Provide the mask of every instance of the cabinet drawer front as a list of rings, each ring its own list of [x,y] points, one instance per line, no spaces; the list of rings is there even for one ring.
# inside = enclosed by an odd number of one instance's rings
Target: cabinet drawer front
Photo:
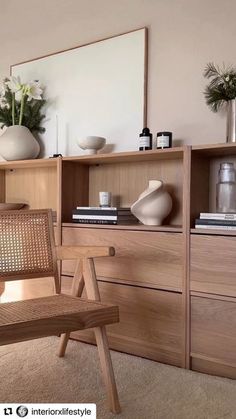
[[[191,297],[191,315],[192,319],[191,326],[191,352],[193,356],[199,355],[213,361],[231,366],[236,368],[236,298],[235,302],[218,300],[214,299],[197,297]]]
[[[236,237],[208,236],[191,235],[191,263],[190,284],[191,290],[196,291],[231,296],[236,297]]]
[[[182,357],[181,353],[183,340],[182,333],[183,329],[182,310],[182,295],[178,293],[147,289],[133,286],[110,283],[99,281],[99,287],[102,301],[111,303],[119,306],[120,318],[120,322],[112,325],[107,326],[110,346],[111,348],[140,356],[175,365],[180,366]],[[94,337],[92,331],[72,333],[72,337],[76,338],[89,342],[94,342]],[[68,293],[68,279],[63,277],[62,286],[62,290]]]
[[[107,230],[88,228],[75,228],[63,227],[63,244],[80,245],[103,245],[114,246],[116,251],[116,256],[111,258],[98,258],[95,260],[97,276],[101,277],[117,279],[140,285],[144,283],[149,286],[176,290],[180,291],[182,287],[183,241],[183,235],[180,233],[162,233],[142,232],[118,230]],[[71,273],[74,268],[74,264],[70,262],[66,262],[63,266],[63,273]]]

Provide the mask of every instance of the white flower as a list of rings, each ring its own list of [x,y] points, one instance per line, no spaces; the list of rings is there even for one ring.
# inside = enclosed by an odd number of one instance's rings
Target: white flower
[[[39,82],[40,81],[33,81],[26,85],[26,93],[28,97],[28,99],[26,100],[30,101],[33,99],[37,100],[41,100],[42,98],[43,89],[40,87]]]
[[[22,97],[23,93],[23,90],[21,89],[16,92],[15,93],[15,99],[17,102],[21,102]]]
[[[8,79],[10,80],[5,83],[8,87],[12,93],[15,93],[22,89],[23,85],[21,83],[19,75],[18,77],[13,76]]]

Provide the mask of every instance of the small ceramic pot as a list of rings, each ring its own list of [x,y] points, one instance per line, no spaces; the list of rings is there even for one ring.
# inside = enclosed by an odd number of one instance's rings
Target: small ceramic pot
[[[7,128],[0,137],[0,154],[6,161],[19,160],[32,159],[36,158],[39,154],[40,148],[39,144],[30,131],[27,127],[19,125],[14,125]]]
[[[80,139],[77,142],[78,146],[84,150],[86,150],[87,154],[96,154],[98,150],[102,149],[105,145],[106,143],[106,139],[102,137],[94,136],[87,136],[86,138]]]
[[[172,208],[172,199],[168,192],[165,191],[163,182],[159,180],[150,180],[148,188],[140,195],[138,199],[131,207],[131,212],[145,225],[161,225],[163,221],[169,214]]]

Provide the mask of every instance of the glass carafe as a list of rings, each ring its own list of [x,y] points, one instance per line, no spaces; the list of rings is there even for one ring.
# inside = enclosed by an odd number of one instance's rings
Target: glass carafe
[[[220,164],[220,169],[218,173],[218,182],[216,186],[216,211],[220,213],[236,213],[236,174],[233,163],[226,162]]]

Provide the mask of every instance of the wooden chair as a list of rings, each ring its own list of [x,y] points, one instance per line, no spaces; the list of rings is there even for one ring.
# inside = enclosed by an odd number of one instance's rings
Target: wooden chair
[[[55,246],[51,210],[25,210],[21,211],[0,211],[0,281],[25,280],[31,278],[54,277],[56,294],[51,296],[0,304],[0,345],[13,343],[48,336],[62,334],[59,356],[64,356],[70,332],[83,329],[94,328],[101,366],[108,397],[109,406],[112,412],[119,413],[120,409],[116,386],[106,333],[105,325],[119,321],[118,307],[101,303],[95,271],[93,258],[97,257],[114,256],[114,249],[110,247],[97,247]],[[57,260],[74,259],[78,260],[73,281],[71,296],[60,294],[60,288],[57,265]],[[85,284],[88,300],[80,298]]]

